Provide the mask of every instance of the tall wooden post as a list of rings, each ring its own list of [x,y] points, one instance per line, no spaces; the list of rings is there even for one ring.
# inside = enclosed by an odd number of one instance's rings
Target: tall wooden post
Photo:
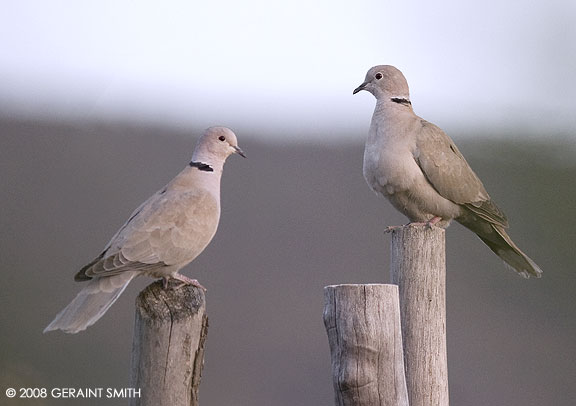
[[[446,332],[446,299],[445,234],[444,229],[436,227],[408,225],[392,229],[391,254],[391,282],[399,286],[402,329],[407,386],[411,406],[448,406],[449,401],[448,390]]]
[[[367,285],[333,285],[324,288],[324,322],[327,332],[330,346],[333,382],[337,406],[408,406],[403,359],[398,292],[397,285],[369,284]]]
[[[140,293],[136,301],[136,316],[133,341],[131,385],[136,390],[140,389],[140,397],[132,398],[130,406],[198,406],[198,393],[204,357],[204,343],[206,338],[208,325],[205,310],[205,296],[203,290],[189,285],[176,287],[180,282],[170,281],[168,288],[164,289],[161,282],[157,280]]]

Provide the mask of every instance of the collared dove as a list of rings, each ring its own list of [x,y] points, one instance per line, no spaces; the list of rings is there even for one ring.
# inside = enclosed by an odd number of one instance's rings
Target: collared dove
[[[533,276],[540,277],[542,272],[538,265],[519,249],[504,230],[508,227],[507,218],[491,199],[480,180],[470,167],[452,140],[438,127],[424,120],[415,114],[410,101],[408,84],[404,76],[397,68],[387,65],[374,66],[368,71],[364,82],[354,90],[353,95],[364,89],[374,95],[377,101],[365,147],[363,170],[364,177],[373,190],[389,199],[393,206],[409,218],[411,222],[434,224],[445,228],[454,219],[478,235],[480,239],[510,267],[525,277]]]
[[[237,144],[236,136],[230,129],[223,127],[212,127],[207,129],[197,143],[190,164],[162,189],[153,195],[134,211],[127,221],[112,238],[99,256],[80,270],[75,276],[75,281],[87,281],[86,285],[69,305],[61,311],[43,332],[60,329],[68,333],[78,333],[96,322],[110,308],[134,277],[142,275],[164,279],[165,284],[169,277],[194,286],[202,287],[197,281],[180,274],[179,270],[196,258],[207,246],[216,232],[220,215],[220,181],[225,161],[233,152],[246,157]]]

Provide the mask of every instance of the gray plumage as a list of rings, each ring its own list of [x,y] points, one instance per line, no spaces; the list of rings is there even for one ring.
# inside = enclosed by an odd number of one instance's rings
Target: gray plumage
[[[480,239],[510,267],[525,277],[532,275],[540,278],[542,270],[515,245],[505,230],[508,226],[507,218],[491,199],[480,180],[470,167],[454,143],[441,129],[417,116],[414,112],[410,101],[408,84],[403,74],[393,66],[381,65],[369,69],[364,82],[352,93],[366,90],[373,94],[377,101],[365,147],[363,173],[368,184],[375,192],[388,198],[394,207],[407,216],[411,222],[434,224],[445,228],[454,219],[477,234]]]
[[[197,281],[178,274],[179,270],[196,258],[207,246],[216,232],[220,215],[220,181],[224,163],[227,157],[234,153],[245,156],[237,144],[236,136],[230,129],[223,127],[210,127],[198,141],[190,164],[162,189],[153,195],[134,211],[128,220],[111,239],[100,255],[75,274],[75,281],[86,281],[86,285],[71,303],[57,315],[43,332],[59,329],[69,333],[76,333],[95,323],[111,306],[134,277],[144,275],[156,278],[172,278],[201,287]]]

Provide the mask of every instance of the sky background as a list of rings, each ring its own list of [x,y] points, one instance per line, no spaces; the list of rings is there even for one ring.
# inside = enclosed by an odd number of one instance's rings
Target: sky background
[[[525,1],[486,1],[475,5],[454,1],[427,2],[357,1],[305,1],[277,2],[250,0],[241,2],[223,1],[78,1],[0,0],[0,113],[5,116],[35,116],[70,119],[117,119],[152,122],[182,127],[221,124],[269,136],[309,137],[329,131],[343,137],[357,137],[357,131],[367,128],[375,100],[367,92],[353,97],[351,91],[362,82],[367,69],[376,64],[393,64],[402,70],[409,80],[415,112],[449,130],[481,130],[487,133],[513,129],[541,137],[570,132],[576,128],[576,2],[567,0]]]

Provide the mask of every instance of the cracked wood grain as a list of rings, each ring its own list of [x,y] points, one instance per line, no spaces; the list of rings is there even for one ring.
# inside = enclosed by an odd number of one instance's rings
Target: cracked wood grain
[[[162,288],[162,282],[158,281],[151,284],[140,293],[136,301],[136,314],[132,354],[132,387],[141,389],[141,397],[132,399],[131,406],[198,406],[198,393],[204,358],[204,345],[207,333],[208,324],[205,312],[205,296],[203,290],[189,285],[177,287],[181,282],[171,281],[166,289]]]
[[[333,285],[324,288],[325,305],[324,310],[324,321],[330,346],[333,382],[335,393],[335,404],[339,406],[365,405],[402,406],[408,405],[404,372],[398,292],[397,285],[365,284],[363,285]]]
[[[411,406],[449,406],[446,333],[446,285],[445,230],[438,227],[407,225],[405,226],[392,228],[391,253],[391,281],[399,287],[400,303],[407,387]]]

